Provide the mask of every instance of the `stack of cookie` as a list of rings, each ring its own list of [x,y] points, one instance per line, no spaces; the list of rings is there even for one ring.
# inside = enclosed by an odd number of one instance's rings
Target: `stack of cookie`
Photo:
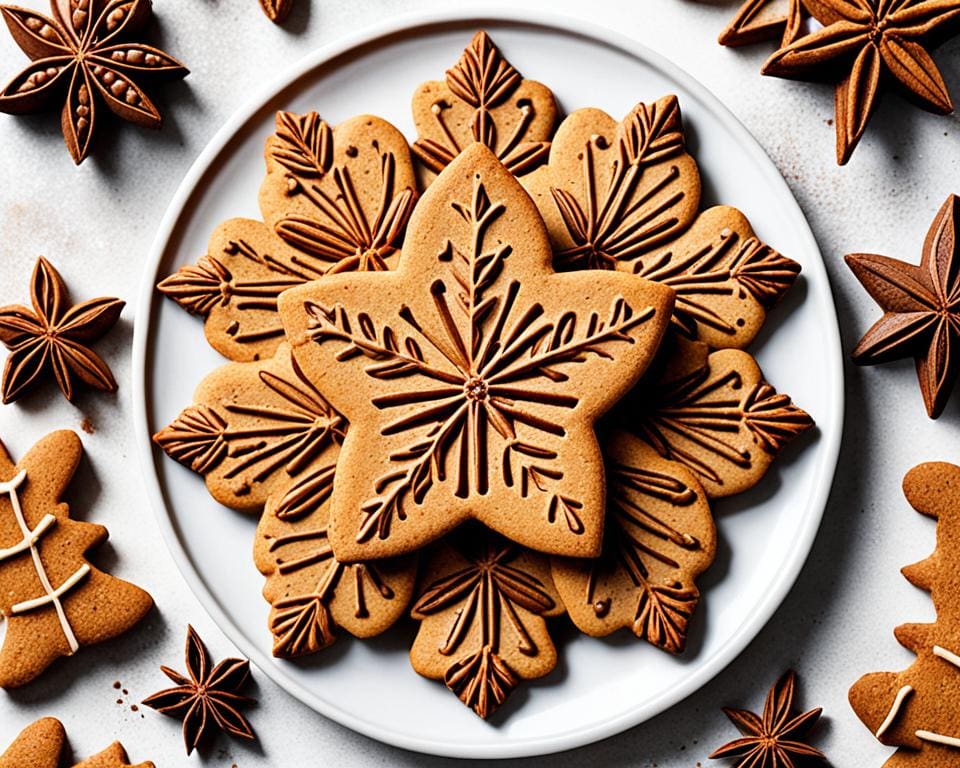
[[[714,558],[716,535],[710,502],[756,485],[784,443],[812,426],[811,418],[768,384],[746,348],[799,272],[799,266],[759,241],[741,212],[724,206],[701,211],[699,169],[686,149],[679,105],[673,96],[636,106],[620,123],[598,109],[578,109],[560,123],[550,89],[523,78],[481,31],[442,81],[421,84],[414,95],[415,144],[382,119],[362,115],[332,127],[315,115],[278,114],[276,133],[266,140],[266,177],[259,193],[263,221],[231,219],[214,232],[207,255],[161,282],[159,289],[205,321],[207,341],[231,361],[199,383],[194,402],[154,437],[164,452],[202,475],[219,503],[260,516],[253,556],[264,576],[276,657],[292,658],[320,652],[342,631],[361,638],[378,635],[408,615],[421,624],[410,657],[417,672],[443,682],[482,718],[493,712],[522,680],[543,677],[557,664],[548,621],[565,613],[586,634],[602,637],[622,628],[672,654],[682,653],[699,596],[696,580]]]

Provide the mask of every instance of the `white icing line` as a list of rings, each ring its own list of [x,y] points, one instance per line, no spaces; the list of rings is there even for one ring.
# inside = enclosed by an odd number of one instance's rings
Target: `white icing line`
[[[31,531],[29,536],[23,538],[18,544],[6,549],[0,549],[0,561],[14,557],[35,545],[49,527],[56,523],[56,519],[52,514],[47,514],[41,520],[37,526]]]
[[[960,749],[960,738],[947,736],[924,730],[919,730],[915,732],[916,737],[922,740]]]
[[[83,564],[78,570],[54,591],[42,597],[37,598],[12,605],[11,612],[15,614],[26,612],[39,608],[58,600],[67,592],[75,586],[85,577],[90,573],[90,567],[88,564]]]
[[[914,690],[911,686],[905,685],[899,690],[891,707],[886,717],[875,733],[875,738],[880,739],[883,735],[893,724],[899,714],[905,700]]]
[[[31,541],[29,548],[37,575],[49,599],[44,600],[43,605],[50,603],[54,606],[63,632],[70,648],[71,655],[79,649],[79,643],[65,613],[59,597],[67,590],[62,588],[62,592],[55,591],[49,580],[44,567],[35,541]],[[11,480],[0,484],[0,491],[8,494],[15,517],[25,540],[32,540],[33,534],[24,517],[16,489],[23,483],[27,476],[26,470],[22,470]],[[74,580],[67,589],[73,586],[90,571],[89,565],[84,564],[68,581]],[[37,601],[29,601],[12,607],[13,614],[27,609],[18,610],[18,606],[29,605]]]
[[[952,664],[958,668],[960,668],[960,657],[948,650],[947,650],[940,646],[933,646],[933,654]]]

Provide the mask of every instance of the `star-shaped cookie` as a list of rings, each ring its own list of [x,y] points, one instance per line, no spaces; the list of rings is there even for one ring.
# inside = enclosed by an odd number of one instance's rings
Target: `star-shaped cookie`
[[[332,275],[280,295],[280,316],[302,372],[351,424],[342,448],[332,502],[332,546],[338,561],[387,557],[416,549],[473,517],[522,545],[548,553],[591,557],[600,553],[604,504],[603,468],[593,424],[635,384],[649,364],[670,322],[674,295],[670,288],[609,270],[556,274],[548,234],[532,200],[487,146],[477,143],[462,152],[429,188],[412,215],[397,271]]]
[[[846,262],[868,292],[884,311],[884,316],[870,328],[853,351],[854,362],[860,365],[871,365],[912,356],[916,359],[917,372],[925,407],[930,418],[937,418],[941,413],[960,373],[960,353],[957,348],[960,343],[960,244],[957,239],[960,220],[960,198],[952,194],[940,209],[926,237],[919,266],[879,255],[853,254],[846,256]]]

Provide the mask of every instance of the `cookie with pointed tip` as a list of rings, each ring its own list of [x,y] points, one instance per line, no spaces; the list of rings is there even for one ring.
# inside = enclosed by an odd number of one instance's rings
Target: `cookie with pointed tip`
[[[382,634],[405,614],[413,592],[417,569],[415,556],[364,563],[344,564],[335,559],[330,544],[329,500],[336,473],[336,450],[330,450],[328,463],[319,465],[285,488],[272,495],[259,522],[254,543],[254,562],[266,579],[262,595],[272,605],[268,622],[273,638],[273,655],[282,658],[295,658],[316,653],[334,644],[338,629],[362,639]]]
[[[420,675],[442,682],[482,719],[490,716],[522,681],[544,677],[556,667],[557,651],[549,635],[546,619],[563,614],[563,605],[552,583],[548,558],[520,547],[496,534],[471,526],[440,543],[425,564],[419,593],[410,615],[421,623],[410,652],[411,664]]]
[[[125,303],[119,299],[105,297],[88,300],[79,304],[72,304],[65,284],[58,271],[41,256],[33,270],[30,286],[32,309],[18,304],[0,307],[0,340],[10,351],[4,367],[2,379],[2,402],[9,403],[19,399],[41,380],[52,375],[64,396],[72,402],[75,395],[75,379],[91,388],[111,393],[117,391],[117,384],[108,366],[91,347],[116,324]]]
[[[614,431],[600,438],[606,465],[608,511],[602,557],[592,560],[553,558],[551,564],[553,580],[572,621],[583,633],[602,638],[622,628],[629,629],[636,637],[672,654],[684,652],[690,624],[701,596],[695,580],[712,564],[716,550],[716,530],[707,496],[693,472],[677,462],[664,459],[646,443],[624,431]]]
[[[685,466],[695,474],[709,498],[727,497],[750,489],[760,481],[785,445],[815,425],[810,416],[767,382],[754,358],[747,352],[732,349],[710,352],[706,345],[677,338],[673,349],[667,352],[658,376],[644,383],[624,401],[615,417],[618,424],[633,432],[655,449],[659,455]]]
[[[61,124],[65,142],[72,158],[77,165],[86,158],[92,146],[98,116],[104,107],[118,117],[142,127],[159,128],[162,122],[161,114],[140,84],[187,76],[188,70],[180,62],[157,48],[136,41],[151,18],[151,0],[51,0],[52,17],[48,17],[34,11],[13,6],[0,6],[0,12],[15,42],[31,60],[30,64],[12,79],[0,92],[0,112],[15,114],[31,113],[62,105]]]
[[[171,457],[204,477],[209,492],[220,503],[240,511],[259,514],[273,492],[289,492],[295,483],[309,482],[314,473],[336,461],[337,451],[346,431],[346,421],[331,406],[292,358],[289,345],[282,345],[273,358],[262,361],[226,364],[209,374],[197,388],[193,403],[154,436],[154,442]]]
[[[155,768],[154,763],[149,761],[131,765],[126,751],[120,742],[113,742],[110,746],[98,753],[76,764],[72,768]]]
[[[524,78],[503,55],[487,33],[482,30],[477,33],[452,68],[447,70],[445,80],[425,82],[417,88],[412,102],[413,117],[418,136],[412,149],[425,168],[424,183],[428,184],[463,150],[476,141],[490,148],[507,168],[518,177],[527,173],[546,159],[557,115],[557,108],[552,92],[544,84]]]
[[[960,546],[960,467],[949,463],[935,462],[918,465],[904,478],[903,489],[909,503],[918,513],[936,519],[936,549],[929,558],[903,569],[904,576],[914,585],[929,592],[936,611],[934,623],[901,625],[894,633],[898,642],[917,656],[913,664],[901,673],[871,673],[860,678],[849,691],[850,704],[863,723],[882,743],[900,748],[885,765],[891,768],[910,765],[919,768],[951,768],[960,758],[960,726],[956,717],[960,704]]]
[[[0,768],[59,768],[61,755],[66,738],[66,732],[61,722],[51,717],[46,717],[26,726],[0,757]]]
[[[835,81],[836,131],[836,150],[838,165],[846,164],[860,141],[876,106],[884,83],[892,83],[920,107],[940,115],[953,112],[953,103],[944,80],[930,53],[938,42],[957,32],[960,19],[960,0],[911,0],[896,2],[869,0],[803,0],[806,9],[823,27],[785,45],[768,59],[761,70],[764,75],[796,79],[828,79]]]
[[[781,46],[787,46],[800,36],[804,19],[804,11],[803,0],[745,0],[736,14],[720,35],[718,41],[722,45],[730,47],[739,47],[770,40],[779,40]]]
[[[846,263],[870,295],[885,313],[865,334],[852,353],[854,362],[860,365],[873,365],[907,357],[914,357],[922,397],[928,416],[934,420],[942,413],[960,374],[960,259],[960,198],[952,194],[942,206],[928,232],[923,247],[919,266],[883,256],[868,254],[851,254],[845,257]]]
[[[553,139],[548,164],[522,179],[546,222],[559,270],[605,269],[622,271],[664,284],[677,292],[673,326],[690,338],[699,339],[717,348],[744,348],[754,339],[768,312],[795,281],[800,266],[759,241],[745,215],[733,208],[718,205],[700,214],[700,178],[696,163],[686,149],[680,105],[673,95],[649,104],[640,103],[619,123],[599,109],[579,109],[564,120]]]
[[[280,296],[280,315],[301,371],[351,424],[342,447],[331,503],[333,552],[344,562],[394,556],[420,548],[469,519],[476,519],[525,546],[554,554],[591,557],[599,554],[602,535],[604,491],[602,463],[593,423],[633,386],[650,363],[669,324],[674,295],[670,288],[615,272],[555,273],[548,236],[532,202],[514,177],[485,145],[477,143],[465,150],[430,187],[413,213],[398,268],[393,272],[339,274],[286,292]]]
[[[86,558],[87,553],[105,542],[109,533],[100,525],[72,520],[67,505],[60,500],[81,459],[82,447],[78,436],[70,431],[57,431],[39,440],[16,466],[0,442],[0,612],[6,620],[6,631],[0,651],[0,688],[16,688],[31,682],[57,659],[75,654],[83,647],[113,639],[141,622],[154,603],[145,591],[95,568]]]

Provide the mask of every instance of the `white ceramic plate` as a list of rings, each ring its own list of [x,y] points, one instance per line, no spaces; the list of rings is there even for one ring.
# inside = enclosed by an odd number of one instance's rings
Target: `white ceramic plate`
[[[136,325],[134,371],[138,437],[149,492],[171,550],[183,574],[213,618],[264,674],[320,713],[379,740],[419,751],[462,757],[526,756],[571,748],[620,732],[665,710],[707,683],[753,639],[787,594],[809,552],[825,506],[837,458],[842,426],[842,369],[837,324],[828,281],[817,246],[799,208],[777,170],[752,137],[708,91],[669,62],[624,36],[579,22],[502,14],[498,19],[447,13],[394,23],[321,50],[300,63],[222,128],[192,168],[169,208],[146,269]],[[255,522],[216,504],[206,494],[202,480],[152,448],[148,437],[190,403],[199,380],[224,361],[204,343],[200,322],[154,292],[156,281],[204,253],[208,236],[219,221],[236,216],[258,217],[257,192],[263,173],[262,147],[277,109],[320,112],[331,124],[366,111],[385,117],[414,138],[409,99],[417,83],[442,76],[478,28],[487,27],[512,63],[525,75],[549,84],[564,110],[596,105],[619,117],[636,103],[674,92],[679,96],[693,149],[705,178],[706,201],[737,205],[749,215],[761,237],[802,264],[803,277],[753,348],[771,383],[786,390],[817,419],[819,433],[791,449],[757,490],[720,507],[721,557],[704,582],[706,598],[696,619],[689,651],[681,660],[622,637],[602,642],[560,630],[561,664],[546,680],[519,688],[494,724],[480,721],[441,685],[417,677],[406,660],[410,629],[365,644],[344,638],[313,663],[296,664],[273,659],[259,575],[250,555]]]

